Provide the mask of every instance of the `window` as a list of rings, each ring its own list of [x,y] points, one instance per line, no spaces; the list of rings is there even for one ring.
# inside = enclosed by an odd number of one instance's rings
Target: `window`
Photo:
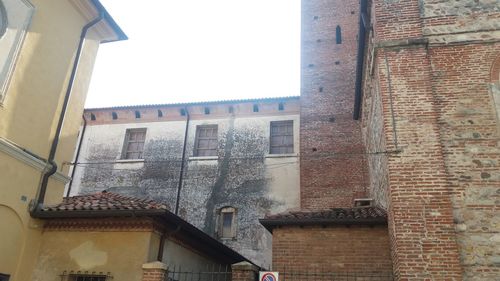
[[[219,229],[219,236],[222,238],[234,238],[236,235],[235,220],[236,222],[236,209],[232,207],[225,207],[220,210],[219,223],[220,224]]]
[[[279,103],[278,108],[279,111],[283,111],[284,109],[284,103],[280,102],[282,103]]]
[[[105,281],[107,280],[107,276],[105,275],[70,275],[70,279],[68,280],[75,281]]]
[[[270,154],[284,154],[293,153],[294,148],[293,147],[293,120],[287,121],[277,121],[271,122],[270,145]]]
[[[217,156],[217,149],[218,145],[217,136],[217,125],[206,125],[202,126],[197,126],[195,141],[195,145],[194,156]]]
[[[158,109],[157,111],[157,115],[159,118],[163,117],[163,112],[162,111]]]
[[[96,119],[96,117],[92,112],[90,116],[91,116],[91,121],[95,121]]]
[[[338,26],[336,28],[336,44],[341,44],[342,42],[342,35],[341,28],[342,27]]]
[[[118,116],[116,112],[112,112],[112,119],[114,120],[118,119]]]
[[[143,159],[143,150],[145,139],[146,129],[127,129],[126,133],[123,152],[122,155],[122,159]]]
[[[10,275],[2,274],[0,272],[0,281],[8,281],[10,277]]]
[[[256,103],[254,106],[253,104],[253,112],[259,112],[259,107]]]
[[[135,111],[135,118],[141,118],[141,113],[139,111]]]

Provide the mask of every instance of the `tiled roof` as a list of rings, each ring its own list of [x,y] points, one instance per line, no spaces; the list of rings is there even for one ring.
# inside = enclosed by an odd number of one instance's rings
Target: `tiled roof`
[[[261,224],[265,226],[269,231],[276,226],[285,225],[313,225],[336,224],[385,224],[387,220],[387,213],[382,208],[376,207],[357,207],[353,208],[339,208],[317,211],[293,211],[267,216],[263,219],[260,220]]]
[[[43,212],[76,211],[99,211],[122,210],[167,210],[166,206],[152,200],[123,196],[115,193],[107,192],[102,192],[93,194],[78,196],[64,198],[62,202],[56,205],[48,206],[44,206],[42,209]]]
[[[282,100],[299,99],[301,96],[283,96],[279,97],[267,97],[263,98],[243,99],[235,99],[207,101],[192,102],[180,103],[175,103],[153,104],[131,105],[105,107],[89,108],[85,108],[85,111],[91,111],[113,109],[121,109],[144,108],[151,107],[174,106],[185,106],[200,105],[219,104],[232,103],[255,102],[269,102]]]

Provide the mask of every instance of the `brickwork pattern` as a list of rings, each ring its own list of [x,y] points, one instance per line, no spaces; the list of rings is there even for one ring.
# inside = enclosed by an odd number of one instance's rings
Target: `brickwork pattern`
[[[370,159],[370,193],[379,202],[387,201],[394,268],[398,280],[497,280],[499,269],[494,245],[500,241],[497,217],[498,207],[499,180],[498,117],[495,110],[496,85],[491,77],[499,51],[500,10],[494,1],[446,0],[411,0],[391,1],[373,1],[371,20],[374,28],[365,57],[363,115],[363,137],[368,150],[402,151],[398,153],[387,153],[375,160]],[[404,40],[417,38],[428,40],[428,44],[413,45]],[[373,49],[389,43],[396,47]]]
[[[352,207],[354,198],[364,197],[367,184],[367,170],[359,123],[351,118],[354,99],[354,88],[359,10],[359,2],[354,0],[329,0],[327,1],[302,1],[302,12],[301,113],[300,165],[301,169],[301,208],[306,209],[319,209],[337,207]],[[342,44],[336,44],[336,25],[342,28]]]
[[[157,268],[155,269],[143,269],[143,276],[142,281],[164,281],[165,279],[166,274],[166,270]]]
[[[352,226],[348,228],[344,226],[332,227],[296,227],[276,228],[273,232],[273,269],[288,272],[294,271],[327,272],[392,272],[392,266],[390,252],[388,232],[386,226],[364,227]]]

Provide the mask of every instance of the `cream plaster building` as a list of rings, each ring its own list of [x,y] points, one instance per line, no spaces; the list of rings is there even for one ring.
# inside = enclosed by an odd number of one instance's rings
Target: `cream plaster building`
[[[96,54],[100,43],[127,39],[125,35],[98,1],[88,0],[0,0],[0,228],[0,280],[18,281],[31,280],[41,243],[43,221],[36,219],[43,204],[61,202],[64,186],[70,180],[67,176],[68,169],[61,164],[71,160],[76,142],[88,86]]]

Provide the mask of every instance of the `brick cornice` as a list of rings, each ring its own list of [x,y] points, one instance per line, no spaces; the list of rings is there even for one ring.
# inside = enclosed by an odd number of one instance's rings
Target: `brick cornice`
[[[55,219],[46,221],[44,228],[45,231],[110,231],[108,232],[116,231],[122,231],[139,232],[152,231],[163,232],[163,227],[153,219],[149,218],[107,218],[97,219]]]

